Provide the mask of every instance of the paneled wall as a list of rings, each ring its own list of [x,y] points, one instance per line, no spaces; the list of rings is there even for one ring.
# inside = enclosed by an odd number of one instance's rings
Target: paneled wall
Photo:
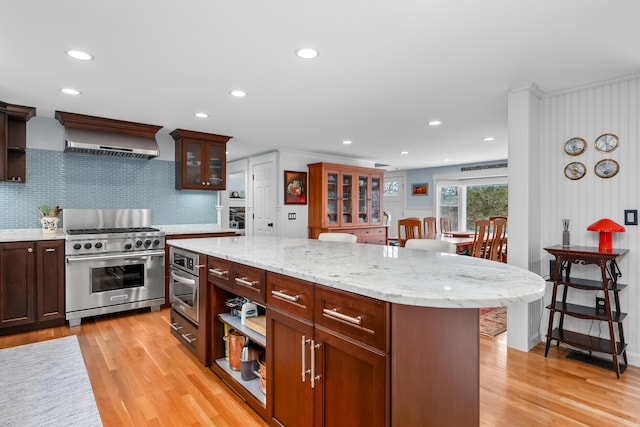
[[[639,147],[640,127],[640,75],[628,78],[543,96],[541,103],[539,126],[539,151],[541,156],[540,183],[542,191],[541,200],[543,226],[540,238],[540,251],[542,258],[542,275],[548,275],[548,256],[542,247],[561,243],[563,218],[570,219],[571,245],[598,246],[598,234],[585,230],[589,225],[602,218],[609,218],[624,226],[624,209],[639,209],[640,151]],[[613,241],[614,247],[631,249],[629,253],[621,259],[619,263],[623,276],[621,281],[630,285],[621,294],[622,309],[630,314],[624,324],[629,355],[633,364],[640,365],[640,295],[638,282],[640,266],[638,226],[625,226],[627,232],[614,234]],[[609,179],[600,178],[593,172],[596,162],[605,158],[612,158],[620,164],[620,173]],[[607,334],[606,326],[593,322],[565,318],[565,324],[567,328],[585,332]],[[609,153],[601,153],[595,149],[595,138],[604,133],[613,133],[619,136],[619,148]],[[564,142],[573,137],[585,138],[588,145],[584,154],[575,157],[565,154],[563,150]],[[586,164],[587,172],[584,178],[574,181],[564,178],[564,167],[573,160]],[[570,300],[588,305],[595,304],[595,294],[582,292]],[[596,269],[578,266],[572,270],[582,277],[597,278]],[[540,330],[545,337],[548,315],[545,309]],[[550,285],[545,300],[545,307],[550,298]]]

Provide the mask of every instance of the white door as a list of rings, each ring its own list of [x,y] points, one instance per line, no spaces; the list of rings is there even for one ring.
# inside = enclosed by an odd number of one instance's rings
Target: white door
[[[276,216],[275,203],[277,195],[276,191],[275,164],[274,160],[263,163],[253,164],[252,171],[253,178],[252,182],[253,190],[253,231],[254,235],[276,235],[276,225],[275,220]]]
[[[383,207],[385,212],[391,215],[391,220],[389,224],[388,233],[388,238],[397,238],[398,227],[397,226],[397,220],[404,217],[405,181],[405,173],[385,173],[384,177],[383,198]]]

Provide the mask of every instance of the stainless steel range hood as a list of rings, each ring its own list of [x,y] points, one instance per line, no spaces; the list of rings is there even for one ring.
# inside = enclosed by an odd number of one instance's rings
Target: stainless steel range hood
[[[150,159],[159,155],[159,147],[156,140],[155,135],[161,126],[143,124],[56,111],[56,117],[65,128],[65,152],[137,159]]]

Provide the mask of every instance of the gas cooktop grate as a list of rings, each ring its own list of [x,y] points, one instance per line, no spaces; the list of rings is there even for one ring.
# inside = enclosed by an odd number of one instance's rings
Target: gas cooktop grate
[[[159,232],[160,230],[156,228],[148,227],[125,227],[123,228],[101,228],[79,229],[70,229],[65,232],[70,235],[95,234],[110,234],[129,233],[152,232]]]

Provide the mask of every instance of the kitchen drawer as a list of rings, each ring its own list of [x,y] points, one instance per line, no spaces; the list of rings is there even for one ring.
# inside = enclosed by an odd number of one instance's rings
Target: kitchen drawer
[[[232,268],[233,286],[233,292],[239,295],[260,303],[265,304],[266,300],[265,296],[266,280],[266,271],[261,269],[244,265],[234,263]]]
[[[170,318],[170,329],[172,334],[182,343],[197,356],[200,358],[201,347],[205,343],[200,343],[198,327],[193,324],[181,315],[175,311],[171,309]]]
[[[207,262],[207,271],[208,281],[225,288],[229,290],[233,290],[232,274],[231,270],[233,263],[229,261],[215,257],[209,256]]]
[[[270,272],[267,275],[267,305],[281,310],[296,316],[312,321],[313,317],[313,290],[314,286],[312,283]]]
[[[314,317],[316,325],[322,325],[328,329],[379,349],[388,353],[389,338],[388,340],[390,311],[388,303],[374,299],[316,285],[314,291]]]

